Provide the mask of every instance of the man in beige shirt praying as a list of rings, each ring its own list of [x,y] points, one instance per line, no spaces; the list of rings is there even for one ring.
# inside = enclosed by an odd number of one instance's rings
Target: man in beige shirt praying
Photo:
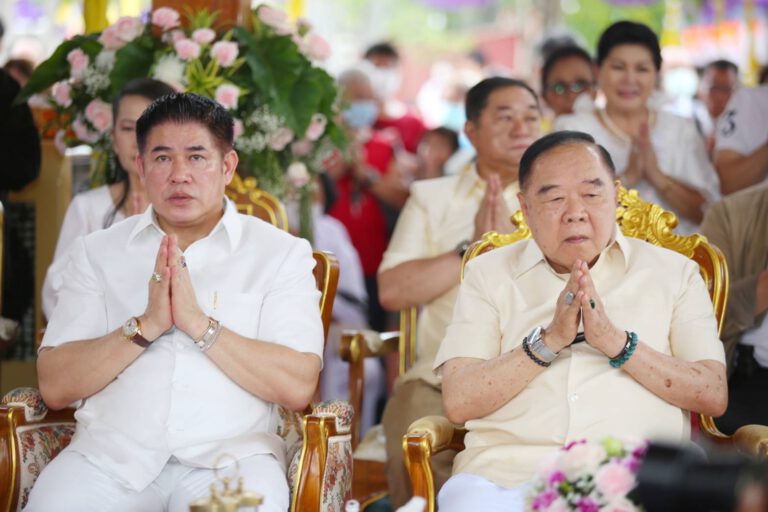
[[[443,413],[439,381],[432,372],[432,363],[451,317],[459,283],[461,259],[468,245],[488,231],[513,232],[510,215],[520,208],[517,199],[517,168],[524,151],[540,134],[540,111],[537,95],[523,82],[499,76],[481,81],[468,91],[466,99],[467,122],[464,130],[477,152],[476,161],[457,175],[415,182],[379,269],[378,277],[381,303],[386,309],[395,310],[422,305],[417,328],[417,361],[409,371],[399,379],[384,412],[383,425],[386,436],[388,483],[393,506],[402,506],[410,496],[409,482],[402,456],[402,438],[411,422],[425,415]],[[437,489],[450,475],[453,452],[444,452],[433,459]]]
[[[452,475],[437,497],[440,512],[471,510],[523,510],[526,490],[543,458],[571,441],[612,436],[686,441],[690,434],[689,410],[719,417],[728,405],[723,346],[718,337],[713,308],[696,263],[676,253],[622,235],[615,221],[617,191],[614,168],[609,154],[588,135],[580,132],[554,132],[531,145],[520,162],[520,205],[534,237],[493,251],[470,262],[458,295],[454,315],[433,366],[443,376],[443,403],[448,419],[467,426],[466,448],[456,456]],[[584,342],[575,341],[582,330]]]

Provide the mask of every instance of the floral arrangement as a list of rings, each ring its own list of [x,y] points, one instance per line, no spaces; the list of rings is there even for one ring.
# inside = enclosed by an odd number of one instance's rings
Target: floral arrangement
[[[570,443],[544,462],[528,496],[526,511],[557,512],[575,511],[582,512],[628,512],[641,510],[628,495],[636,484],[636,476],[647,447],[647,443],[625,443],[615,438],[607,438],[599,443],[583,440]]]
[[[215,99],[235,116],[235,146],[240,156],[240,172],[256,176],[260,187],[282,197],[288,188],[307,191],[313,173],[320,170],[322,162],[333,148],[344,144],[342,132],[334,122],[337,92],[334,80],[316,64],[330,57],[330,47],[306,22],[292,23],[284,12],[263,4],[252,11],[251,29],[237,26],[221,34],[213,30],[216,13],[202,12],[189,16],[187,27],[182,27],[179,13],[168,7],[159,8],[143,18],[123,17],[100,33],[77,36],[62,43],[50,58],[38,67],[21,93],[18,101],[30,99],[53,108],[57,112],[55,142],[60,149],[83,144],[93,146],[97,154],[106,155],[109,147],[112,122],[111,102],[120,89],[132,79],[150,77],[166,82],[178,90],[197,93]],[[93,182],[99,183],[109,178],[110,169],[105,157]]]

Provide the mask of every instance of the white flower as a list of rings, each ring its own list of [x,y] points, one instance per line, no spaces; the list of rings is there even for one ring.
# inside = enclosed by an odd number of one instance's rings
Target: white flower
[[[302,162],[292,162],[287,169],[287,177],[290,183],[296,188],[301,188],[309,182],[310,176],[306,165]]]
[[[96,67],[104,71],[110,72],[113,67],[115,62],[115,51],[103,50],[97,56],[95,61]]]
[[[172,54],[167,54],[159,59],[155,66],[154,70],[151,77],[169,84],[182,84],[184,83],[186,64]]]
[[[108,88],[110,85],[109,75],[105,71],[89,65],[85,72],[83,80],[87,93],[92,96],[98,96],[101,91]]]
[[[560,469],[565,475],[567,479],[572,481],[585,474],[593,474],[597,469],[606,456],[606,452],[602,446],[591,443],[584,443],[573,446],[566,452],[561,454],[561,457],[558,463]]]

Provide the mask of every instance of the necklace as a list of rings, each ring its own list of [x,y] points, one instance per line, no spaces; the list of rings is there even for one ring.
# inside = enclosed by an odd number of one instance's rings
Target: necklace
[[[605,109],[597,109],[597,113],[601,122],[613,135],[626,144],[632,144],[632,137],[629,135],[615,123]],[[655,125],[655,112],[652,110],[648,110],[648,121],[649,129]]]

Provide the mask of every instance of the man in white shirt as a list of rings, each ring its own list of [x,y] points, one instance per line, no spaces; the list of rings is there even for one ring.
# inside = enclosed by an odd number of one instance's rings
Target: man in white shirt
[[[417,361],[398,381],[384,412],[382,423],[386,436],[388,485],[394,507],[403,505],[409,497],[409,481],[403,461],[402,438],[411,422],[430,414],[443,414],[440,384],[430,369],[450,319],[460,279],[460,267],[463,254],[470,243],[489,231],[510,232],[514,230],[509,217],[519,208],[516,196],[518,164],[525,149],[539,136],[541,115],[537,96],[525,82],[494,76],[480,82],[467,92],[465,132],[477,151],[476,162],[468,166],[458,175],[418,181],[411,186],[411,194],[401,214],[379,270],[380,299],[383,307],[393,310],[422,305],[417,328]],[[450,475],[453,452],[444,452],[433,459],[436,490]]]
[[[730,100],[724,112],[717,121],[714,154],[714,164],[719,175],[722,194],[729,194],[764,181],[768,176],[768,122],[768,84],[753,88],[742,88],[736,91]]]
[[[317,291],[312,273],[313,261],[309,245],[255,218],[237,214],[232,203],[224,199],[224,189],[235,171],[239,157],[232,148],[233,124],[231,116],[216,102],[191,94],[173,94],[154,102],[137,122],[139,170],[152,206],[144,213],[77,240],[71,253],[67,276],[38,357],[39,385],[46,404],[56,410],[78,401],[76,432],[70,445],[43,470],[32,491],[27,511],[188,510],[189,502],[206,495],[215,478],[213,469],[237,460],[246,488],[266,496],[262,510],[285,511],[289,504],[284,443],[275,432],[279,406],[299,410],[306,406],[317,385],[323,346]]]

